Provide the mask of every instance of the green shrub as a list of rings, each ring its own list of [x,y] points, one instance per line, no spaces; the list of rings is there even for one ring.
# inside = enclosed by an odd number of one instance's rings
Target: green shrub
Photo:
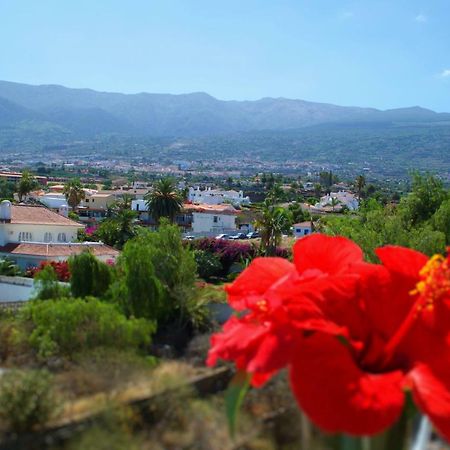
[[[152,334],[155,330],[155,324],[144,319],[126,318],[114,305],[102,302],[96,298],[70,299],[51,300],[44,302],[31,302],[20,311],[20,319],[29,323],[31,330],[29,342],[41,358],[53,355],[58,355],[71,357],[74,353],[87,349],[92,349],[98,347],[111,347],[119,349],[136,349],[150,344]]]
[[[80,254],[69,258],[69,265],[71,276],[71,292],[74,297],[84,297],[91,296],[102,297],[108,289],[112,281],[112,269],[105,263],[99,260],[90,252],[87,251]]]
[[[24,432],[33,430],[36,426],[44,424],[54,416],[58,409],[58,401],[52,390],[52,376],[46,371],[26,371],[12,370],[5,373],[0,379],[0,421],[7,426],[8,431],[17,432]]]
[[[0,259],[0,275],[9,276],[16,276],[20,275],[21,272],[18,266],[12,261],[6,258],[4,259]]]
[[[208,281],[212,277],[216,276],[220,276],[222,269],[222,265],[219,257],[212,253],[207,251],[199,250],[194,250],[194,255],[195,261],[197,265],[198,276]]]
[[[167,307],[165,300],[165,293],[162,285],[160,281],[156,276],[153,261],[153,249],[137,240],[131,240],[126,244],[118,263],[119,270],[121,274],[121,280],[113,286],[113,296],[120,305],[122,309],[127,316],[143,317],[149,319],[160,320],[165,316]]]
[[[68,296],[70,292],[68,287],[60,284],[58,280],[56,271],[52,265],[49,264],[44,266],[44,268],[37,273],[34,278],[34,284],[36,293],[34,298],[42,300],[54,299],[63,297]]]
[[[189,322],[193,312],[198,317],[199,305],[194,302],[196,271],[196,264],[192,252],[183,246],[179,228],[175,225],[170,225],[163,220],[158,232],[143,231],[135,238],[127,242],[118,261],[118,271],[120,278],[111,290],[113,298],[121,305],[125,313],[156,320],[160,323],[167,323],[177,321],[181,323]]]

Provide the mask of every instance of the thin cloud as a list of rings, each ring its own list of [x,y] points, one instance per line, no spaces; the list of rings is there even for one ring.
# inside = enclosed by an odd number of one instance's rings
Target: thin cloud
[[[419,23],[424,23],[428,21],[428,17],[425,15],[421,13],[417,15],[414,20]]]
[[[450,76],[450,69],[446,69],[442,71],[440,75],[443,78],[449,78]]]

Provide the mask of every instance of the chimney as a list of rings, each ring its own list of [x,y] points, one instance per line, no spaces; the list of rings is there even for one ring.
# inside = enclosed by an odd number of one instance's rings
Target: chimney
[[[8,200],[3,200],[0,204],[0,220],[9,221],[11,220],[11,202]]]
[[[60,216],[68,217],[68,215],[69,209],[67,204],[64,204],[60,206],[58,210],[58,214],[62,215]]]

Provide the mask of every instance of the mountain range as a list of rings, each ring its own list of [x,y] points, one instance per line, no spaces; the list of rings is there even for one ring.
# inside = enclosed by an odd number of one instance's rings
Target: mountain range
[[[106,133],[114,133],[132,136],[202,136],[240,132],[269,130],[274,131],[290,130],[324,124],[345,125],[372,124],[376,125],[435,124],[450,121],[450,113],[439,113],[419,107],[414,107],[386,110],[370,108],[339,106],[329,104],[282,98],[265,98],[255,101],[223,101],[204,93],[194,93],[178,95],[141,93],[131,94],[100,92],[89,89],[74,89],[56,85],[43,85],[37,86],[4,81],[0,81],[0,130],[21,129],[38,126],[45,130],[56,130],[74,138],[93,136]]]

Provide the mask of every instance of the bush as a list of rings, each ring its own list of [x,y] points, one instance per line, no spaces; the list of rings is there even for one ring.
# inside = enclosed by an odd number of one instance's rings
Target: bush
[[[19,433],[33,430],[36,426],[44,424],[54,416],[58,408],[58,401],[52,391],[52,377],[48,372],[40,370],[38,371],[28,371],[10,370],[0,377],[0,420],[10,431]]]
[[[132,240],[126,244],[118,262],[119,272],[121,277],[118,283],[112,287],[113,297],[122,308],[125,314],[129,316],[143,317],[149,319],[160,320],[164,318],[167,311],[167,307],[164,290],[162,284],[156,275],[153,262],[154,258],[154,250],[149,245],[144,245],[142,241]]]
[[[222,270],[222,265],[219,257],[212,253],[207,251],[201,250],[194,250],[194,256],[197,266],[198,276],[208,281],[212,277],[221,275]]]
[[[26,275],[33,278],[47,266],[51,266],[54,270],[58,281],[68,282],[70,278],[69,266],[67,261],[44,261],[37,267],[33,267],[28,269]]]
[[[194,301],[196,272],[196,264],[192,252],[183,246],[179,228],[175,225],[170,225],[163,220],[158,232],[144,231],[137,237],[127,242],[117,264],[120,278],[111,291],[114,299],[121,304],[125,313],[157,320],[161,323],[167,323],[175,321],[182,323],[190,320],[194,312],[198,316],[198,304]]]
[[[7,276],[16,276],[20,275],[21,272],[18,266],[12,261],[6,258],[4,259],[0,259],[0,275]]]
[[[209,238],[203,238],[194,241],[190,241],[189,244],[193,250],[200,250],[208,252],[214,255],[220,260],[222,267],[221,276],[226,277],[234,263],[241,264],[245,261],[249,262],[256,257],[259,256],[259,250],[258,246],[252,243],[239,242],[228,240]],[[291,253],[290,249],[280,247],[276,247],[274,256],[286,258],[290,257]]]
[[[32,348],[42,357],[56,355],[72,357],[74,353],[90,348],[109,347],[120,349],[137,349],[150,344],[152,334],[155,330],[155,325],[147,320],[131,318],[127,319],[114,305],[102,302],[94,297],[85,299],[69,299],[51,300],[44,302],[32,302],[26,305],[19,313],[19,319],[29,324],[31,331],[28,341]]]
[[[255,257],[257,253],[257,248],[249,243],[245,243],[220,239],[204,238],[192,242],[192,248],[199,250],[207,251],[218,257],[222,265],[222,275],[225,276],[228,272],[233,263],[236,263],[246,259],[251,259]]]
[[[69,258],[69,266],[71,274],[71,291],[73,296],[78,297],[84,297],[91,296],[102,297],[108,289],[112,281],[112,270],[110,266],[97,259],[91,252],[85,251],[79,255],[73,256]]]
[[[61,285],[58,281],[56,272],[52,265],[45,265],[43,269],[38,272],[37,273],[34,278],[34,283],[36,292],[35,299],[46,300],[60,298],[68,295],[69,291],[68,287]]]

